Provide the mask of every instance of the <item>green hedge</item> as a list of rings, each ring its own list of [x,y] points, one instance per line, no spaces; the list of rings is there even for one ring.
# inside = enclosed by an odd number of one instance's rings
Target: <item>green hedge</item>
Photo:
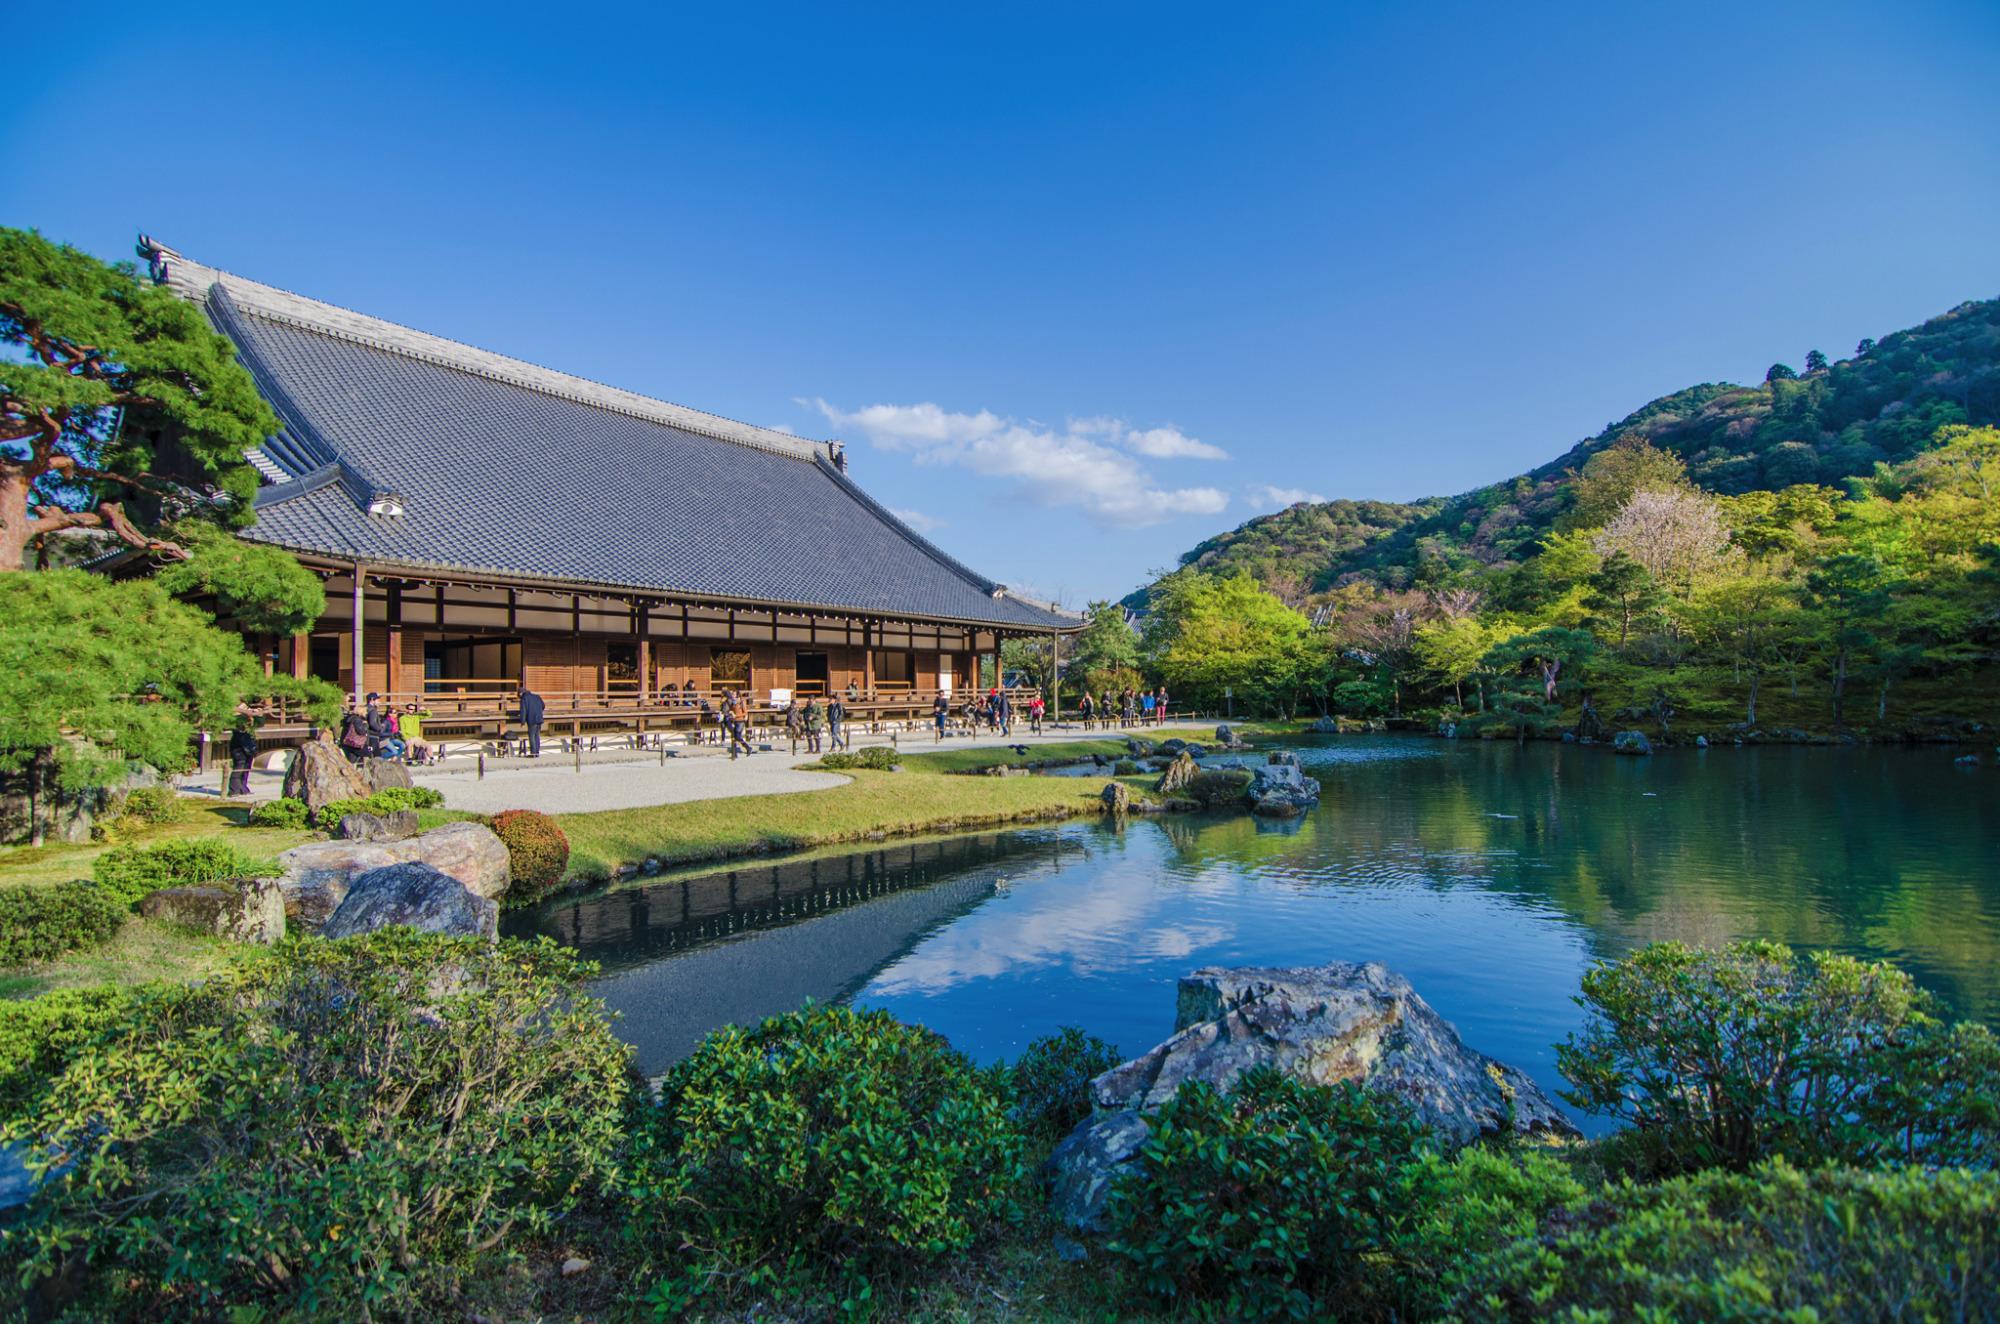
[[[66,1068],[73,1056],[90,1044],[99,1033],[119,1020],[131,995],[127,989],[102,987],[55,991],[29,1000],[0,1000],[0,1126],[36,1114],[41,1091]]]
[[[304,801],[294,797],[281,797],[259,803],[252,808],[248,816],[248,822],[254,826],[278,828],[301,829],[309,827],[309,812]]]
[[[129,903],[90,880],[77,880],[46,887],[14,886],[0,888],[0,967],[52,960],[70,952],[98,946],[115,935],[131,913]]]
[[[81,1319],[453,1318],[468,1287],[504,1277],[524,1246],[548,1239],[614,1172],[629,1095],[627,1056],[597,1004],[577,991],[592,969],[552,944],[448,939],[396,929],[344,941],[296,940],[189,985],[142,988],[39,1093],[33,1111],[0,1127],[0,1140],[67,1163],[51,1172],[0,1248],[13,1283],[30,1292],[57,1276]]]
[[[887,746],[873,746],[856,751],[848,752],[834,752],[826,754],[810,767],[827,770],[856,770],[892,771],[896,764],[897,755],[895,750]]]

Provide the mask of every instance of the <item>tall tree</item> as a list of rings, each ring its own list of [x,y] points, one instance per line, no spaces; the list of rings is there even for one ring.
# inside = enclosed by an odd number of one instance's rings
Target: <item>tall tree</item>
[[[235,523],[248,522],[256,480],[243,452],[277,430],[277,420],[225,338],[213,330],[196,307],[141,278],[131,264],[112,265],[29,231],[0,227],[0,342],[14,352],[0,360],[0,570],[20,570],[32,543],[65,528],[106,529],[130,546],[178,552],[178,546],[145,529],[128,505],[136,496],[170,504],[189,499]],[[196,492],[164,475],[180,465],[209,491]]]
[[[1831,660],[1832,721],[1835,731],[1844,731],[1847,685],[1857,663],[1877,642],[1879,623],[1891,600],[1881,564],[1870,556],[1844,552],[1828,559],[1806,577],[1808,599],[1823,621],[1824,636]]]
[[[1105,677],[1113,673],[1137,671],[1140,660],[1140,642],[1120,603],[1097,601],[1089,604],[1086,611],[1089,623],[1077,636],[1069,651],[1067,670],[1094,691],[1102,686]]]
[[[1619,548],[1605,558],[1599,568],[1587,581],[1590,596],[1585,600],[1592,609],[1619,622],[1618,647],[1621,653],[1628,647],[1632,621],[1658,605],[1663,597],[1654,576],[1625,550]]]

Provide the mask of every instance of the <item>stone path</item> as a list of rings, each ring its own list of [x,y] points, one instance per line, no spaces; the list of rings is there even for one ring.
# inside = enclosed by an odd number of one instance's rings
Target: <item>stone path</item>
[[[780,794],[828,788],[848,781],[842,774],[798,771],[796,765],[814,761],[818,755],[789,753],[789,742],[733,761],[716,746],[673,746],[663,764],[658,750],[607,749],[583,752],[575,760],[550,740],[540,761],[487,758],[482,779],[476,758],[459,757],[437,766],[412,769],[415,784],[439,789],[451,808],[483,813],[526,807],[554,814],[644,807],[744,795]],[[1009,737],[987,734],[954,737],[939,745],[923,732],[902,743],[911,753],[1020,744],[1031,746],[1123,736],[1127,732],[1088,732],[1072,728],[1032,736],[1022,730]],[[1212,733],[1212,725],[1174,724],[1164,727],[1133,728],[1129,733],[1151,739]],[[252,774],[252,799],[261,801],[281,794],[282,773],[260,771]],[[219,774],[181,780],[183,791],[215,796]],[[889,744],[886,738],[856,735],[855,748]]]

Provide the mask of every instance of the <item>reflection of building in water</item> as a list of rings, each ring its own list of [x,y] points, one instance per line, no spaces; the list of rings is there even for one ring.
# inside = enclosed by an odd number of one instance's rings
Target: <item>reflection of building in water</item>
[[[616,891],[539,913],[520,930],[546,934],[600,964],[608,973],[593,989],[621,1019],[619,1033],[637,1047],[640,1070],[655,1075],[690,1051],[704,1033],[727,1023],[747,1024],[811,1000],[843,1000],[938,927],[991,897],[999,880],[1043,872],[1080,848],[1050,832],[1015,832],[901,845],[868,852],[713,873]]]

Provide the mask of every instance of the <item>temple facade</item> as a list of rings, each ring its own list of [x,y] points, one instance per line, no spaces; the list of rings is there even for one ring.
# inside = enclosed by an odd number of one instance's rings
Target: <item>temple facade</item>
[[[768,709],[794,697],[841,692],[859,717],[915,714],[978,683],[981,665],[1010,637],[1060,636],[1082,620],[1008,591],[949,557],[869,497],[849,476],[842,444],[756,427],[565,374],[331,306],[202,265],[149,241],[153,277],[202,307],[236,350],[282,421],[282,430],[248,456],[262,476],[254,523],[240,536],[287,549],[325,579],[329,609],[309,635],[253,641],[274,669],[325,679],[359,698],[373,691],[433,712],[427,730],[475,735],[499,728],[520,684],[542,693],[555,730],[642,731],[692,720],[702,701],[734,689]]]

